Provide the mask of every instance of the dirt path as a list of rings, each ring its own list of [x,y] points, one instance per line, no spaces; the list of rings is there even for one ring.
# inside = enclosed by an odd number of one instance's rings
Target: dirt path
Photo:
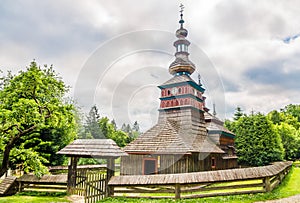
[[[300,203],[300,195],[297,195],[293,196],[277,200],[271,200],[256,202],[257,203]]]
[[[71,201],[73,203],[84,203],[84,197],[82,196],[75,195],[71,195],[70,197],[69,195],[67,199]]]

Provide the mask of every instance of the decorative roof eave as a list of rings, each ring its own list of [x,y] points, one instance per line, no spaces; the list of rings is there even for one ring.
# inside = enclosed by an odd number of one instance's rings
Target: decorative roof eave
[[[158,86],[161,89],[170,88],[178,86],[180,86],[188,84],[190,85],[199,91],[203,93],[204,93],[205,89],[193,81],[185,81],[183,82],[175,83],[162,85]]]
[[[232,135],[231,133],[220,130],[209,130],[208,128],[208,134],[220,134],[228,137],[235,138],[235,136],[232,132]]]
[[[179,106],[171,107],[161,108],[157,110],[159,111],[163,111],[171,109],[176,110],[182,109],[191,108],[200,112],[204,112],[204,111],[195,107],[191,105],[182,105],[184,106]]]
[[[130,150],[132,151],[125,151],[129,154],[142,155],[190,155],[193,153],[189,151],[185,152],[179,152],[178,150],[176,151],[150,151],[152,152],[146,151],[142,151],[138,150],[136,151]]]
[[[184,94],[180,95],[175,95],[167,97],[162,97],[158,99],[163,100],[176,99],[183,98],[192,98],[200,102],[204,102],[203,101],[201,98],[194,96],[196,95],[190,94]]]

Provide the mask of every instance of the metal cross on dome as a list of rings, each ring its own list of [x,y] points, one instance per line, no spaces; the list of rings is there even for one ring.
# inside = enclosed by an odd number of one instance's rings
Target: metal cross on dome
[[[179,7],[181,8],[180,12],[182,16],[184,9],[184,5],[182,4],[181,3]]]
[[[181,4],[180,4],[179,8],[180,6],[180,11],[178,12],[182,13],[180,15],[181,18],[179,22],[181,24],[181,28],[183,28],[183,22],[184,24],[183,16],[184,6],[185,5]]]

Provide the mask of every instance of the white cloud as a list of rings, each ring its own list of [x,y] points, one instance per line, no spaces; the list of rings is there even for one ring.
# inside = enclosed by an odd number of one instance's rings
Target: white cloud
[[[171,56],[157,56],[145,53],[126,55],[128,50],[133,51],[144,47],[157,48],[172,54],[174,50],[172,43],[176,38],[173,34],[178,27],[180,1],[127,0],[121,1],[114,0],[108,1],[101,0],[79,1],[64,0],[60,1],[26,1],[4,1],[0,10],[0,61],[1,70],[11,69],[15,71],[28,65],[32,59],[36,59],[39,63],[53,64],[67,83],[73,87],[72,91],[80,97],[79,102],[86,109],[95,103],[99,104],[100,110],[111,117],[115,116],[117,110],[121,122],[138,120],[146,128],[152,124],[146,122],[157,114],[159,90],[154,86],[171,77],[166,70],[172,60]],[[299,103],[299,93],[300,89],[296,87],[296,77],[299,72],[300,38],[293,39],[287,44],[282,41],[287,38],[299,34],[300,20],[299,8],[300,2],[296,0],[284,1],[279,0],[231,1],[216,0],[212,1],[196,1],[184,0],[185,8],[184,18],[186,22],[185,26],[189,31],[189,39],[192,43],[191,48],[191,57],[196,63],[205,83],[210,107],[215,101],[220,114],[226,113],[227,118],[238,104],[248,111],[252,110],[266,112],[273,109],[279,109],[290,103]],[[127,42],[116,44],[111,44],[121,33],[150,29],[167,31],[172,33],[160,39],[160,35],[142,38],[131,39]],[[107,53],[103,53],[97,58],[102,61],[92,60],[91,73],[82,72],[93,55],[106,44],[114,47]],[[116,62],[102,81],[101,74],[112,62]],[[155,80],[155,74],[150,67],[158,67],[159,74],[164,76]],[[80,74],[84,74],[89,78],[80,83]],[[266,76],[262,74],[271,73],[272,67],[276,73]],[[125,107],[119,104],[122,99],[126,101]],[[203,52],[196,50],[192,46],[198,46]],[[223,100],[220,96],[225,98],[225,107],[221,104]],[[223,81],[225,92],[221,90]],[[121,57],[118,62],[114,56]],[[109,60],[102,64],[103,59]],[[148,38],[152,44],[147,43]],[[275,79],[279,84],[274,83]]]

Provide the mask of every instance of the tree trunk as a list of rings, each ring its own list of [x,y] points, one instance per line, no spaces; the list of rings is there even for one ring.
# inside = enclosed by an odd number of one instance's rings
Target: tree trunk
[[[0,177],[2,177],[7,171],[8,170],[9,156],[11,149],[12,149],[15,142],[9,142],[6,146],[4,151],[3,156],[2,164],[0,170]]]
[[[6,173],[8,169],[9,161],[10,152],[14,146],[15,144],[20,138],[22,136],[33,131],[36,127],[36,125],[35,125],[23,131],[18,128],[19,134],[18,134],[9,141],[6,145],[4,150],[2,164],[0,170],[0,177],[1,177]],[[11,126],[7,131],[13,128],[14,127],[18,127],[14,125],[15,126]]]

